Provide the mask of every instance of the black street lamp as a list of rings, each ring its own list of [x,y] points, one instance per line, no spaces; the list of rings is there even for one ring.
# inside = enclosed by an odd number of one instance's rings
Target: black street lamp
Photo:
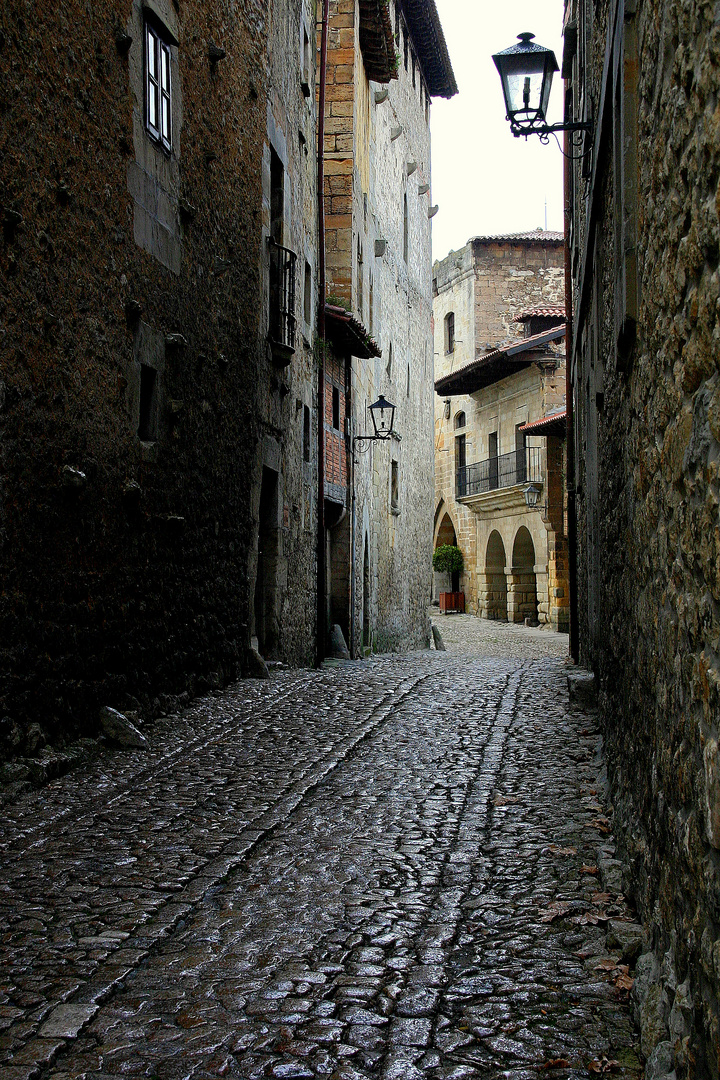
[[[390,438],[393,433],[394,418],[395,412],[395,405],[387,401],[383,395],[381,394],[377,401],[372,404],[369,408],[375,434],[373,438],[380,439],[385,439]]]
[[[374,431],[372,435],[367,434],[355,435],[353,439],[353,448],[356,443],[376,441],[387,441],[393,436],[397,439],[401,438],[394,431],[394,425],[395,405],[391,403],[381,394],[377,401],[370,405],[369,409]]]
[[[519,43],[496,54],[492,58],[500,75],[507,115],[514,137],[536,134],[545,142],[550,134],[561,131],[583,131],[592,132],[592,122],[582,121],[547,125],[546,118],[553,74],[559,69],[554,52],[533,42],[534,34],[525,32],[518,35]]]

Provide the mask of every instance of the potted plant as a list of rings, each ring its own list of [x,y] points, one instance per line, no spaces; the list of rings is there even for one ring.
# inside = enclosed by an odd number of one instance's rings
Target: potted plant
[[[440,612],[465,612],[465,602],[464,593],[459,590],[459,576],[463,569],[464,562],[461,550],[456,545],[440,545],[433,551],[433,568],[436,572],[449,574],[451,582],[451,591],[440,593],[439,602]]]

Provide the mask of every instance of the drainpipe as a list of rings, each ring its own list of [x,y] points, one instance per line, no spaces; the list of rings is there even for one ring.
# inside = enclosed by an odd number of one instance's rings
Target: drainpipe
[[[570,235],[572,216],[571,193],[571,157],[572,150],[569,131],[564,133],[564,218],[565,231],[564,247],[565,281],[566,335],[566,446],[568,513],[568,581],[570,612],[569,643],[570,657],[576,665],[579,661],[579,636],[577,590],[577,547],[574,420],[572,367],[573,361],[573,319]],[[570,92],[567,79],[565,85],[566,96]]]
[[[319,344],[318,427],[317,564],[317,613],[316,662],[318,667],[324,658],[326,629],[326,553],[324,499],[324,462],[325,446],[324,427],[325,393],[325,295],[326,288],[325,269],[324,186],[324,150],[325,100],[329,9],[329,0],[323,0],[321,35],[319,92],[318,100],[317,187],[318,209],[318,332]]]
[[[348,456],[348,469],[350,476],[350,505],[351,509],[350,518],[350,617],[348,629],[350,640],[349,645],[351,658],[355,659],[355,448],[353,444],[353,428],[351,420],[349,433],[345,439],[346,452]],[[345,372],[345,402],[352,402],[352,381],[353,373],[351,357],[349,355]],[[345,416],[348,416],[348,409],[345,407]]]

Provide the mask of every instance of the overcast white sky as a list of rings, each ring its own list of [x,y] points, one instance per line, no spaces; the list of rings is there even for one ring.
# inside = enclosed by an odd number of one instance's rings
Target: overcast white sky
[[[534,32],[536,42],[553,50],[561,64],[563,0],[435,0],[460,93],[448,101],[434,98],[431,108],[432,165],[432,201],[440,206],[433,222],[433,259],[440,259],[463,246],[471,236],[525,231],[545,226],[545,202],[547,198],[547,227],[551,230],[563,230],[562,181],[562,156],[554,138],[544,147],[535,135],[526,140],[513,138],[506,120],[500,80],[490,55],[515,43],[520,32]],[[549,118],[552,122],[562,119],[562,81],[556,72],[550,101]]]

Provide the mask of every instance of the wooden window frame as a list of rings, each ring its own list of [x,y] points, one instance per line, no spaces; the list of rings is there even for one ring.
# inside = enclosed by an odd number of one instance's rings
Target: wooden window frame
[[[144,62],[145,121],[146,130],[151,138],[168,153],[172,153],[172,57],[170,44],[164,39],[160,29],[146,18],[144,32],[145,53]],[[155,114],[154,120],[152,113],[154,108]]]

